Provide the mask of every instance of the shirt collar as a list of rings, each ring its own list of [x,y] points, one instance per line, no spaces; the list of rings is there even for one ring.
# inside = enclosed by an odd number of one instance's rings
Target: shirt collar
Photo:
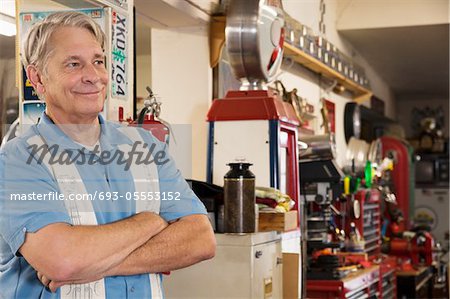
[[[36,127],[38,132],[49,146],[56,145],[63,150],[80,150],[84,147],[76,142],[75,142],[68,136],[43,112],[39,122]],[[131,145],[132,141],[117,129],[122,125],[105,121],[103,117],[99,113],[99,122],[101,126],[100,143],[102,150],[107,150],[115,146],[122,144],[127,144]]]

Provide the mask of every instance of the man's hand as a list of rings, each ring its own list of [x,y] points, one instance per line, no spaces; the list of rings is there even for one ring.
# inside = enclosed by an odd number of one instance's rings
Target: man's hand
[[[39,272],[37,272],[37,276],[41,283],[53,293],[56,293],[57,289],[65,285],[76,284],[83,284],[93,282],[105,278],[103,277],[93,277],[89,279],[74,281],[53,281],[46,277],[46,276]]]
[[[40,281],[44,286],[49,288],[49,286],[51,282],[51,280],[46,277],[46,276],[39,272],[37,272],[37,276]],[[50,290],[53,292],[57,291],[56,290],[56,289],[54,290]]]
[[[53,280],[48,279],[46,276],[39,272],[37,272],[37,276],[41,283],[53,293],[57,293],[56,292],[59,287],[70,283],[51,281]]]

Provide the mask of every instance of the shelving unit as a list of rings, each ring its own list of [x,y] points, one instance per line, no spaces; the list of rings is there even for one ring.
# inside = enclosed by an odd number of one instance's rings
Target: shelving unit
[[[370,255],[376,255],[380,253],[381,239],[381,216],[380,195],[377,190],[368,190],[360,196],[361,210],[361,216],[359,225],[357,224],[361,228],[362,235],[366,242],[365,247],[365,251]]]
[[[325,77],[331,80],[335,80],[347,90],[353,94],[353,101],[360,103],[370,99],[372,95],[371,91],[353,81],[325,64],[319,60],[311,56],[292,45],[284,41],[284,57],[291,58],[297,63],[316,73],[320,74]],[[210,53],[210,61],[212,68],[216,65],[225,41],[225,29],[226,17],[221,16],[212,18],[210,34],[210,47],[212,50]]]
[[[356,227],[360,233],[365,242],[363,251],[371,257],[376,256],[380,253],[381,249],[381,195],[379,191],[375,189],[360,189],[354,196],[354,200],[359,202],[360,212],[360,217],[356,218],[352,212],[346,211],[345,231],[351,231],[350,226],[350,222],[354,222]],[[337,208],[342,209],[343,207],[341,203],[337,203]],[[337,218],[338,225],[342,225],[341,219]]]
[[[340,73],[325,64],[324,63],[286,42],[284,44],[284,56],[292,59],[299,64],[307,68],[312,71],[317,73],[331,80],[335,80],[347,90],[353,93],[353,101],[360,103],[370,99],[372,92],[349,79]]]
[[[381,299],[396,299],[397,297],[396,286],[396,282],[395,269],[391,269],[385,270],[384,271],[380,269],[381,282],[380,287],[380,291]],[[379,266],[383,268],[383,265]]]

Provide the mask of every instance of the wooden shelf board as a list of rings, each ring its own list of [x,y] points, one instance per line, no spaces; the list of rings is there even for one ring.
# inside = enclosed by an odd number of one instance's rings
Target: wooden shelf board
[[[372,94],[371,91],[359,85],[317,59],[298,49],[290,44],[285,42],[284,45],[284,56],[291,58],[296,62],[313,71],[324,76],[332,80],[338,80],[336,81],[354,94],[354,101],[358,102],[362,102],[369,99]]]

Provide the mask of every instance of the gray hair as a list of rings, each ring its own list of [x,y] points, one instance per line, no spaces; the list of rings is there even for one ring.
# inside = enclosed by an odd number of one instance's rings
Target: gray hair
[[[53,33],[61,27],[71,27],[84,28],[88,30],[92,33],[103,49],[106,39],[105,34],[97,23],[87,15],[76,11],[64,11],[62,12],[57,12],[49,15],[43,20],[33,25],[26,37],[23,44],[22,55],[22,61],[25,67],[29,65],[35,65],[37,68],[45,73],[46,64],[52,50],[49,42]]]

